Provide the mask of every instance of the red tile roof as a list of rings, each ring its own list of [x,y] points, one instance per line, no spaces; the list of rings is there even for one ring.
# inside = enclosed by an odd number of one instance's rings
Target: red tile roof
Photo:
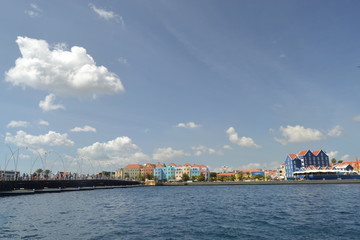
[[[289,156],[293,161],[296,157],[297,159],[297,155],[295,154],[289,154]]]
[[[300,151],[298,154],[298,156],[303,156],[310,150],[302,150],[304,151]]]
[[[155,166],[158,167],[164,167],[164,165],[159,163]]]
[[[317,151],[312,151],[312,153],[316,156],[322,151],[320,150],[315,150]]]
[[[169,166],[177,166],[173,163],[170,163]]]
[[[125,168],[141,168],[144,166],[137,164],[130,164],[124,167]]]

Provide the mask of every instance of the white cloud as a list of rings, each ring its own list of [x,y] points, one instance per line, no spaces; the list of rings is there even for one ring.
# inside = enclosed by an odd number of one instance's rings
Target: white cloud
[[[36,136],[25,133],[27,132],[21,131],[17,131],[16,135],[12,135],[11,133],[6,133],[5,142],[7,143],[11,143],[21,147],[34,146],[41,146],[45,145],[54,146],[73,146],[74,144],[73,140],[68,139],[68,135],[66,134],[61,134],[53,131],[49,131],[47,134],[41,135]]]
[[[25,13],[29,16],[35,18],[33,17],[38,17],[42,11],[36,4],[30,4],[31,9],[29,10],[25,10]]]
[[[86,125],[83,127],[76,127],[70,130],[72,132],[96,132],[96,129],[90,126]]]
[[[360,115],[358,115],[354,117],[353,120],[354,121],[360,121]]]
[[[328,155],[328,156],[330,160],[331,160],[331,159],[336,157],[338,153],[338,151],[332,151],[326,154]]]
[[[202,126],[193,122],[189,122],[187,123],[180,123],[175,127],[190,128],[198,128]]]
[[[348,154],[344,155],[338,160],[349,161],[350,157],[350,155]]]
[[[98,16],[108,21],[110,20],[114,20],[119,23],[123,26],[125,25],[123,17],[118,15],[115,13],[111,11],[107,11],[103,9],[97,8],[94,4],[90,3],[89,6]]]
[[[50,122],[48,122],[44,120],[39,120],[38,123],[38,125],[47,126],[51,125],[48,123]]]
[[[101,143],[102,142],[97,142],[89,146],[82,148],[78,149],[77,152],[80,158],[84,158],[93,161],[97,161],[107,165],[117,164],[123,165],[131,163],[137,163],[142,161],[146,161],[150,158],[146,154],[142,153],[141,149],[137,145],[133,144],[131,139],[129,137],[123,136],[110,141]]]
[[[229,138],[229,140],[233,143],[243,147],[260,148],[261,146],[256,144],[252,138],[248,137],[244,137],[239,138],[237,133],[233,127],[231,127],[227,129],[226,132],[228,134]]]
[[[315,141],[319,141],[325,138],[322,132],[316,129],[306,128],[302,126],[298,125],[295,126],[291,126],[283,127],[281,125],[280,129],[279,129],[283,137],[282,139],[276,138],[275,139],[275,140],[284,145],[288,144],[289,143],[302,142]]]
[[[171,160],[175,160],[175,158],[184,157],[184,156],[188,156],[191,155],[187,153],[182,150],[177,150],[173,149],[170,147],[166,148],[159,148],[154,151],[152,159],[159,161]]]
[[[11,121],[11,122],[7,124],[7,128],[15,128],[24,127],[28,127],[29,125],[29,123],[25,121]]]
[[[343,127],[342,127],[338,125],[337,125],[331,129],[328,133],[329,136],[340,136],[342,135]]]
[[[56,97],[54,94],[50,94],[45,97],[44,101],[40,101],[39,106],[43,111],[48,111],[61,109],[65,109],[66,108],[62,105],[58,104],[54,104]]]
[[[229,145],[225,145],[224,144],[223,149],[232,150],[232,147]]]
[[[103,66],[97,66],[93,58],[87,53],[85,48],[75,46],[69,51],[64,50],[62,45],[57,45],[55,49],[50,49],[47,41],[18,36],[16,41],[19,47],[22,56],[16,60],[15,66],[5,73],[5,80],[15,86],[30,87],[36,89],[54,93],[59,96],[74,96],[85,97],[90,96],[94,98],[99,95],[119,93],[125,91],[119,78],[116,74],[109,72],[107,68]]]
[[[198,146],[192,147],[192,151],[193,150],[195,151],[195,155],[198,156],[205,154],[214,155],[222,155],[223,153],[222,151],[218,150],[217,150],[200,145]]]

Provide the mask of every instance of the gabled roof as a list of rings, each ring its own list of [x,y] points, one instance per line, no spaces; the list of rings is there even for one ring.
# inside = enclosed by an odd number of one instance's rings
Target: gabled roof
[[[164,167],[164,165],[159,163],[155,166],[158,167]]]
[[[297,159],[297,155],[295,154],[289,154],[289,156],[293,161],[296,157]]]
[[[323,150],[315,150],[317,151],[312,151],[312,153],[316,156]]]
[[[125,168],[141,168],[144,166],[137,164],[130,164],[124,167]]]
[[[302,156],[306,155],[307,152],[311,150],[302,150],[304,151],[300,151],[298,154],[298,156]]]
[[[173,163],[171,163],[167,166],[177,166]]]
[[[190,166],[190,167],[192,166],[188,163],[187,163],[183,165],[186,166]]]

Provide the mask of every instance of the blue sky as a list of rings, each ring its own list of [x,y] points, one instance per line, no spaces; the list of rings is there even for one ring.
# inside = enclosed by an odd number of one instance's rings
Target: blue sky
[[[225,1],[213,0],[181,1],[133,1],[2,1],[0,11],[1,43],[0,122],[0,169],[16,169],[26,172],[40,168],[50,168],[54,171],[68,170],[87,173],[103,170],[114,170],[129,163],[163,162],[206,164],[212,171],[228,165],[232,169],[273,169],[283,162],[287,154],[307,149],[322,149],[336,159],[353,160],[359,155],[360,110],[357,99],[360,73],[359,34],[356,27],[360,21],[358,1]]]

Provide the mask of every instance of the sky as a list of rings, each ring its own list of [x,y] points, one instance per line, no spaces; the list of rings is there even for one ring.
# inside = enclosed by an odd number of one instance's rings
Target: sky
[[[17,1],[1,0],[0,17],[0,112],[0,169],[34,172],[37,168],[84,173],[111,171],[131,163],[204,164],[216,172],[226,165],[229,170],[262,169],[276,169],[290,153],[297,153],[302,150],[324,150],[332,158],[352,161],[359,157],[360,108],[358,102],[360,67],[359,1],[320,0],[316,1],[278,0],[195,0],[69,1]]]

